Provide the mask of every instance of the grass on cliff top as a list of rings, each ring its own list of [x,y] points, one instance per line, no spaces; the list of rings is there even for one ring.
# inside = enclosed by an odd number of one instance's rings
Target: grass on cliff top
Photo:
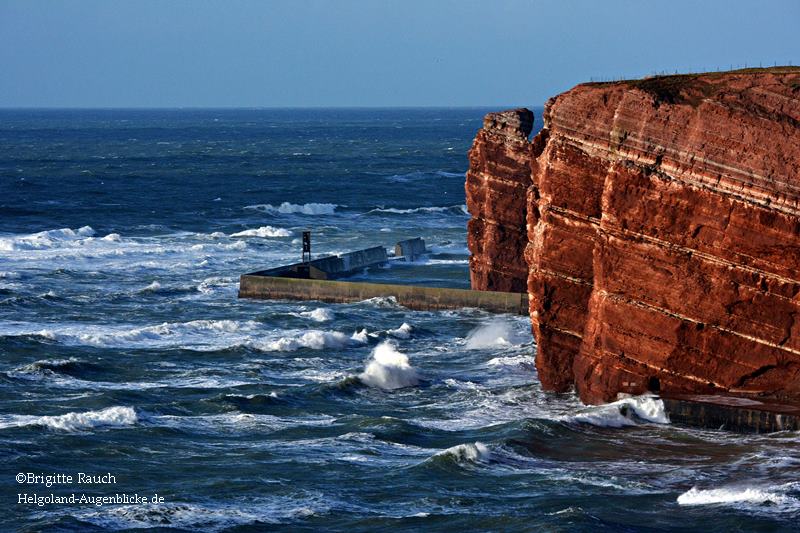
[[[607,82],[590,82],[583,85],[592,86],[603,86],[624,85],[628,87],[639,89],[652,95],[658,103],[667,103],[671,104],[686,103],[695,106],[699,104],[703,98],[711,97],[715,92],[716,85],[712,81],[731,75],[771,73],[776,74],[800,74],[800,66],[774,66],[776,67],[752,68],[714,72],[651,76],[633,80],[626,80]],[[789,83],[795,91],[800,89],[800,77]]]

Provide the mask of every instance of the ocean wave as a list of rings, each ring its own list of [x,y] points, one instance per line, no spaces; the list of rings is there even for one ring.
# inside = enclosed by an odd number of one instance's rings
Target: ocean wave
[[[0,238],[0,251],[37,250],[60,246],[66,243],[73,243],[95,236],[95,230],[89,226],[84,226],[76,230],[68,228],[49,230],[31,234]]]
[[[0,415],[0,429],[33,426],[40,426],[55,430],[72,432],[103,428],[124,427],[134,425],[139,421],[136,411],[132,407],[115,406],[98,411],[78,412],[70,412],[62,415],[48,416],[14,415]]]
[[[531,355],[516,355],[518,356],[497,357],[490,360],[486,363],[488,366],[505,367],[519,367],[527,370],[531,370],[535,369],[535,358]]]
[[[231,234],[230,236],[235,238],[238,237],[259,237],[263,238],[276,237],[289,237],[292,235],[291,231],[281,228],[270,226],[263,226],[256,229],[250,229]]]
[[[226,277],[210,277],[205,279],[197,285],[196,290],[204,294],[211,294],[217,290],[236,286],[239,282],[234,278]]]
[[[152,416],[149,422],[160,427],[168,427],[177,429],[201,432],[226,433],[237,433],[257,431],[262,432],[272,432],[294,427],[319,426],[328,426],[334,422],[336,418],[326,415],[298,417],[282,417],[269,414],[259,414],[236,412],[218,414],[189,416],[169,415]]]
[[[434,457],[443,457],[451,459],[458,463],[467,462],[473,463],[487,461],[492,457],[492,452],[486,445],[478,441],[471,443],[459,444],[436,453]]]
[[[331,499],[306,497],[298,499],[282,496],[256,501],[250,500],[234,503],[198,503],[168,502],[157,504],[105,506],[101,509],[92,508],[76,512],[76,517],[95,526],[110,530],[150,528],[162,528],[216,532],[249,525],[262,527],[266,524],[277,524],[301,520],[314,516],[329,513],[332,504]]]
[[[413,327],[407,323],[404,322],[401,326],[395,329],[391,329],[386,332],[389,335],[401,339],[408,339],[411,335],[412,330],[413,332]]]
[[[415,181],[437,177],[454,178],[464,178],[465,174],[464,172],[456,173],[439,170],[433,171],[415,171],[402,174],[397,174],[385,177],[389,181],[402,183]]]
[[[399,351],[393,343],[386,341],[376,346],[373,351],[371,360],[367,364],[365,370],[358,376],[361,382],[368,386],[387,390],[391,390],[415,386],[420,381],[417,372],[411,365],[407,356]]]
[[[398,302],[396,296],[377,296],[379,297],[368,298],[357,303],[372,306],[379,308],[388,309],[405,309]]]
[[[289,313],[293,316],[310,319],[316,322],[327,322],[332,321],[335,317],[334,313],[330,310],[325,308],[317,308],[311,311],[304,311],[296,313]]]
[[[38,324],[12,323],[1,334],[7,336],[33,336],[67,345],[81,345],[99,347],[164,347],[173,346],[187,348],[212,349],[219,348],[221,340],[224,346],[241,344],[247,340],[246,334],[261,327],[260,323],[253,321],[213,320],[196,320],[187,322],[163,323],[157,325],[137,327],[127,326],[105,326],[97,324],[49,324],[43,328]]]
[[[403,209],[395,208],[375,208],[367,212],[366,214],[380,213],[393,214],[435,213],[443,213],[463,215],[467,215],[469,214],[465,205],[452,205],[454,206],[426,207],[420,207]]]
[[[666,413],[663,401],[654,396],[645,395],[636,397],[625,398],[611,403],[589,407],[584,412],[567,417],[565,420],[594,425],[600,427],[612,427],[616,428],[637,425],[642,422],[661,424],[670,424],[669,418]]]
[[[311,330],[302,333],[298,336],[282,337],[274,340],[264,341],[252,341],[249,346],[262,351],[293,351],[304,348],[319,350],[324,348],[341,349],[349,345],[351,338],[344,334],[339,332],[331,332],[315,330]]]
[[[695,486],[677,498],[677,504],[684,506],[717,505],[729,505],[737,507],[748,507],[753,506],[760,507],[768,504],[774,506],[781,510],[800,510],[800,500],[785,493],[790,489],[794,487],[795,483],[789,483],[780,486],[765,487],[743,486],[732,486],[713,489],[699,489]]]
[[[270,204],[260,204],[245,206],[244,209],[261,211],[273,214],[291,214],[314,215],[329,215],[334,214],[336,208],[341,207],[336,204],[328,203],[317,203],[295,204],[288,202],[283,202],[278,206],[274,206]]]
[[[150,284],[143,288],[138,291],[138,292],[143,293],[154,293],[159,291],[162,289],[162,285],[157,281],[154,281],[150,283]]]

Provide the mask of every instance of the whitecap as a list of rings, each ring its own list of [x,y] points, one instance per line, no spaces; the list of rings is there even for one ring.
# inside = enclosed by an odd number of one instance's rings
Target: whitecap
[[[372,358],[368,362],[363,373],[359,374],[359,379],[368,386],[390,390],[414,386],[418,384],[419,378],[416,370],[411,366],[407,355],[399,352],[394,344],[388,341],[384,341],[373,349]]]
[[[490,459],[492,454],[489,448],[483,443],[476,441],[477,442],[457,445],[436,453],[436,456],[448,456],[452,457],[458,461],[475,462],[486,461]]]
[[[306,348],[318,350],[324,348],[341,349],[348,345],[350,338],[344,334],[339,332],[331,332],[312,330],[305,332],[298,337],[281,337],[277,340],[252,342],[248,344],[256,349],[264,351],[294,351],[302,348]]]
[[[387,334],[400,339],[406,339],[410,337],[413,329],[409,324],[404,322],[401,326],[395,329],[388,330]]]
[[[0,415],[0,429],[33,426],[43,426],[51,429],[71,432],[98,428],[121,427],[135,425],[139,419],[136,412],[132,407],[114,406],[99,411],[71,412],[62,415],[48,416],[14,415]]]
[[[699,489],[695,487],[677,497],[678,505],[689,506],[723,504],[754,504],[761,505],[769,503],[779,505],[796,505],[800,504],[797,499],[782,493],[774,488],[742,486],[738,487],[725,487],[714,489]]]
[[[362,329],[353,333],[351,339],[357,342],[365,344],[369,342],[369,335],[366,329]]]
[[[159,291],[162,287],[160,283],[158,281],[154,281],[142,289],[141,290],[140,292],[155,292]]]
[[[93,236],[95,233],[94,229],[89,226],[84,226],[76,230],[67,228],[48,230],[32,234],[12,236],[0,238],[0,251],[33,250],[37,250],[51,248],[80,241]]]
[[[626,398],[611,403],[589,407],[583,412],[567,418],[567,420],[590,424],[600,427],[620,427],[637,425],[637,420],[659,424],[670,424],[663,401],[654,396],[648,395],[634,397]]]
[[[455,205],[451,206],[439,206],[421,207],[401,209],[399,208],[376,208],[367,212],[367,214],[374,213],[401,214],[430,213],[437,213],[468,214],[465,205]]]
[[[264,238],[273,237],[288,237],[292,235],[290,231],[283,228],[279,228],[271,226],[263,226],[256,229],[250,229],[231,234],[231,237],[260,237]]]
[[[324,308],[317,308],[311,311],[305,311],[297,313],[292,313],[296,316],[310,319],[317,322],[327,322],[333,320],[335,317],[334,313],[328,309]]]
[[[255,210],[276,214],[292,214],[315,215],[330,215],[334,213],[338,205],[329,203],[308,203],[300,205],[287,202],[283,202],[278,206],[274,206],[270,204],[261,204],[245,206],[244,209]]]
[[[497,357],[490,360],[486,363],[488,366],[507,367],[519,367],[527,369],[535,369],[535,358],[531,355],[516,355],[518,356]]]

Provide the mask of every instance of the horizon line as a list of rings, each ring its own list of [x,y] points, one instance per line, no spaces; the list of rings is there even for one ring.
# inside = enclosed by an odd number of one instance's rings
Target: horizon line
[[[343,106],[327,106],[319,105],[297,106],[124,106],[0,106],[0,111],[90,111],[113,110],[245,110],[355,110],[418,109],[423,110],[446,109],[493,109],[497,108],[508,109],[523,107],[544,107],[544,103],[532,106],[524,106],[509,104],[487,105],[409,105]]]

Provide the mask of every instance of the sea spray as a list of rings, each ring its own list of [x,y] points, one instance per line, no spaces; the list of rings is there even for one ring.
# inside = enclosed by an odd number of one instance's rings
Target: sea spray
[[[513,344],[514,333],[509,323],[501,320],[493,320],[485,324],[480,326],[471,331],[466,338],[466,349],[483,349],[501,346],[509,346]]]
[[[359,375],[359,379],[368,386],[390,390],[414,386],[418,384],[419,380],[417,372],[410,364],[408,356],[398,351],[396,345],[389,341],[384,341],[373,349],[372,357],[368,362],[364,372]]]
[[[663,401],[654,396],[645,395],[636,397],[625,398],[611,403],[589,407],[581,413],[571,416],[568,420],[594,425],[600,427],[620,427],[637,425],[639,421],[661,424],[670,424],[669,418],[666,413]]]

